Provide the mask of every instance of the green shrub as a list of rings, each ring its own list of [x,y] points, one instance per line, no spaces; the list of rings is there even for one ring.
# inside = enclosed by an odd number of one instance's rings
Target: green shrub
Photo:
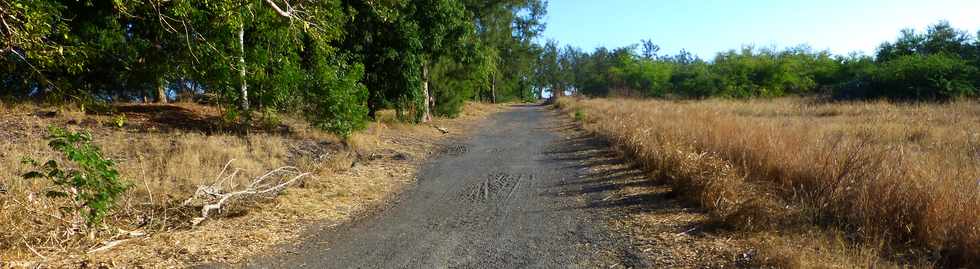
[[[574,113],[574,119],[577,121],[584,121],[586,117],[585,113],[579,108],[577,108]]]
[[[958,57],[953,57],[942,54],[934,54],[932,55],[910,55],[898,57],[894,60],[883,63],[872,76],[872,95],[894,99],[923,100],[945,100],[959,97],[975,95],[976,90],[971,80],[976,79],[977,69]]]
[[[358,64],[338,68],[334,65],[330,65],[325,61],[321,61],[316,63],[309,79],[309,87],[306,93],[306,112],[307,119],[319,128],[332,132],[345,137],[366,126],[368,117],[368,89],[358,81],[363,77],[364,69],[362,65]]]
[[[710,71],[708,63],[697,63],[696,64],[682,65],[674,73],[671,79],[673,86],[672,93],[681,97],[690,98],[705,98],[718,95],[721,90],[720,79]]]
[[[129,185],[125,180],[121,179],[113,161],[104,157],[99,148],[91,143],[92,138],[90,134],[81,132],[75,132],[55,127],[50,127],[48,139],[50,148],[62,153],[67,161],[71,163],[70,167],[61,167],[56,160],[50,160],[42,164],[30,158],[25,158],[24,162],[33,166],[37,171],[30,171],[22,176],[27,179],[44,178],[51,180],[56,189],[46,191],[46,196],[54,198],[74,196],[75,208],[68,208],[81,214],[89,226],[93,226],[101,221],[113,207],[117,198],[128,189]]]
[[[278,127],[282,122],[280,117],[276,110],[272,108],[266,107],[262,113],[260,121],[261,127],[268,130],[272,130]]]

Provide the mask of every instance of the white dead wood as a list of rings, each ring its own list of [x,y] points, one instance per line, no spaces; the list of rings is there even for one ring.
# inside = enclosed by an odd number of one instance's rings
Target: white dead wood
[[[449,132],[450,131],[446,128],[438,126],[433,126],[434,128],[438,130],[444,134],[448,134]]]
[[[234,159],[228,162],[217,176],[214,184],[199,186],[194,195],[183,203],[185,207],[197,200],[202,201],[203,205],[201,211],[201,216],[192,220],[192,225],[196,226],[210,217],[212,212],[217,210],[219,213],[230,202],[239,199],[258,197],[267,197],[276,196],[288,187],[301,179],[310,175],[310,173],[301,173],[298,168],[287,166],[281,167],[254,179],[242,189],[234,191],[227,191],[223,190],[223,184],[230,179],[235,178],[240,170],[236,169],[228,175],[224,176]]]
[[[88,254],[106,251],[117,246],[129,241],[133,239],[131,238],[127,239],[115,240],[107,242],[103,245],[100,247],[92,249],[87,252]]]
[[[270,0],[265,0],[266,3],[271,6],[274,11],[280,15],[284,17],[288,17],[292,18],[293,16],[293,9],[288,2],[284,2],[286,6],[285,10],[279,7],[274,1]]]

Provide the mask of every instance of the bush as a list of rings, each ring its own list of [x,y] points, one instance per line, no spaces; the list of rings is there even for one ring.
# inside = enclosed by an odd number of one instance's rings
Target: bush
[[[581,122],[585,120],[586,117],[584,112],[580,108],[576,108],[574,112],[574,120],[577,121]]]
[[[470,65],[447,58],[440,61],[432,65],[429,82],[430,92],[435,99],[435,105],[432,112],[436,115],[452,118],[458,116],[467,100],[471,100],[478,96],[481,88],[488,88],[490,82],[488,79],[489,73],[488,68],[479,66]]]
[[[694,64],[680,66],[674,74],[671,79],[673,87],[672,91],[679,96],[690,98],[705,98],[718,95],[721,90],[720,79],[710,71],[708,64],[702,63]]]
[[[872,96],[877,97],[886,97],[892,99],[917,100],[945,100],[967,96],[973,96],[977,93],[972,81],[977,75],[977,69],[958,57],[951,57],[944,54],[934,54],[932,55],[912,55],[902,56],[890,61],[881,64],[871,78]]]
[[[309,69],[306,84],[310,86],[304,91],[305,95],[302,99],[306,118],[316,127],[347,137],[354,131],[364,128],[367,122],[368,114],[368,89],[360,81],[364,76],[364,66],[360,64],[351,64],[343,57],[330,58],[318,56]],[[318,47],[314,49],[314,53],[326,54],[324,47]]]
[[[72,167],[59,167],[58,161],[50,160],[42,164],[30,158],[25,158],[24,162],[31,165],[41,171],[31,171],[22,176],[27,179],[46,178],[52,181],[57,189],[46,191],[46,196],[54,198],[74,196],[75,206],[74,210],[82,215],[90,227],[101,221],[113,207],[117,198],[128,189],[129,183],[121,179],[113,161],[102,156],[100,149],[91,143],[92,138],[90,134],[70,131],[55,127],[50,127],[48,139],[51,148],[62,153],[67,160],[72,163]]]

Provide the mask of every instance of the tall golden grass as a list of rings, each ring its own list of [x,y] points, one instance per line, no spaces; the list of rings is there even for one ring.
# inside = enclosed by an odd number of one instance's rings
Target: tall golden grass
[[[886,253],[927,257],[941,266],[980,267],[980,105],[974,101],[963,101],[946,104],[894,104],[885,102],[819,103],[803,99],[675,101],[610,99],[575,100],[567,98],[559,101],[559,107],[582,118],[584,128],[611,142],[659,178],[667,180],[688,199],[706,208],[718,223],[741,229],[757,230],[805,224],[841,228],[863,243],[879,244]]]

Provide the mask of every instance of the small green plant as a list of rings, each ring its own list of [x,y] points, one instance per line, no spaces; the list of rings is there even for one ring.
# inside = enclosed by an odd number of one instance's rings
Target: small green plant
[[[75,208],[65,208],[80,213],[90,227],[100,222],[105,215],[110,211],[118,197],[129,188],[129,183],[121,179],[113,161],[104,157],[99,148],[91,143],[91,134],[82,132],[75,132],[56,127],[49,127],[49,146],[55,150],[62,153],[67,161],[71,163],[71,167],[60,166],[56,160],[50,160],[42,164],[30,158],[24,158],[24,163],[32,165],[37,170],[26,173],[22,176],[27,179],[45,178],[52,181],[55,188],[48,191],[44,195],[53,198],[74,196]]]
[[[221,121],[221,125],[227,128],[236,125],[240,122],[241,118],[241,114],[239,110],[233,107],[228,107],[222,114]]]
[[[574,119],[577,121],[584,121],[586,116],[584,112],[579,108],[577,108],[574,113]]]
[[[278,127],[282,122],[282,121],[275,109],[271,108],[266,108],[262,114],[260,123],[263,129],[274,129]]]
[[[127,116],[126,118],[125,114],[120,114],[113,118],[113,122],[115,126],[119,128],[123,128],[125,125],[127,121]]]

